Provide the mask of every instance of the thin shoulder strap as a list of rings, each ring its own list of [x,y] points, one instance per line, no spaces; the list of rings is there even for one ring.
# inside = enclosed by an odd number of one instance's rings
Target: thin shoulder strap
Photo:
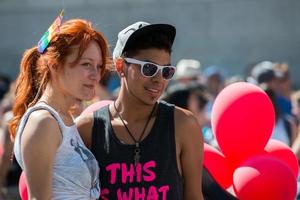
[[[17,129],[17,135],[18,143],[15,143],[15,145],[18,145],[19,151],[20,166],[23,168],[23,162],[21,154],[21,137],[26,124],[31,113],[37,110],[47,110],[55,119],[58,123],[61,132],[62,138],[63,136],[63,129],[65,125],[64,124],[62,120],[58,114],[53,108],[49,106],[44,104],[39,103],[34,106],[28,109],[23,116]]]
[[[162,118],[168,121],[170,119],[168,118],[174,119],[174,115],[175,107],[173,104],[170,104],[162,100],[159,102],[160,110],[160,115],[164,115],[163,116]],[[169,121],[175,123],[172,121],[173,120]]]
[[[61,118],[58,114],[53,108],[49,106],[44,104],[45,105],[37,105],[30,108],[28,110],[22,118],[21,123],[20,123],[18,128],[18,132],[22,133],[25,126],[31,113],[37,110],[47,110],[55,119],[58,123],[61,131],[61,133],[65,125],[64,124]]]

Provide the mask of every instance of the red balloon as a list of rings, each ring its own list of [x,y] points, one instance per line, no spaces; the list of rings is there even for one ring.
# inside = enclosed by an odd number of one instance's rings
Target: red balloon
[[[101,100],[103,101],[99,101],[92,104],[87,107],[80,115],[80,116],[84,116],[97,110],[103,107],[112,103],[114,101],[110,100]]]
[[[230,168],[230,165],[227,164],[226,159],[223,154],[213,147],[205,143],[204,144],[204,157],[203,164],[205,168],[206,168],[221,187],[226,190],[226,189],[232,185],[232,181],[233,169]]]
[[[217,97],[212,108],[212,128],[219,146],[224,155],[230,159],[238,163],[252,155],[262,153],[271,135],[274,125],[274,109],[271,101],[265,92],[254,84],[243,82],[238,82],[230,85],[223,89]]]
[[[231,186],[227,188],[227,192],[228,192],[233,196],[236,198],[237,198],[237,196],[234,191],[233,185],[231,185]]]
[[[291,169],[282,161],[274,157],[266,155],[262,155],[258,156],[254,156],[250,158],[244,162],[234,171],[233,178],[233,184],[234,190],[239,200],[266,200],[270,199],[275,200],[294,200],[296,196],[297,190],[297,181]]]
[[[291,149],[291,148],[284,143],[278,140],[272,139],[271,138],[265,148],[265,150],[268,154],[269,155],[273,156],[281,160],[287,164],[291,169],[295,176],[296,178],[298,175],[298,169],[299,171],[298,161],[296,156]]]
[[[19,181],[19,193],[21,197],[22,200],[28,200],[28,195],[27,184],[26,177],[24,171],[23,171],[20,176]]]

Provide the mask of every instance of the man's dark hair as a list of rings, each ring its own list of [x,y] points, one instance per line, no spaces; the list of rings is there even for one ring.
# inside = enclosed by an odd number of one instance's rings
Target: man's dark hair
[[[152,48],[156,48],[161,50],[165,50],[170,53],[172,52],[172,43],[171,43],[169,38],[164,34],[160,33],[152,33],[154,34],[150,34],[144,35],[135,39],[134,43],[126,48],[127,50],[124,51],[122,55],[125,57],[131,57],[138,53],[139,50],[143,50]]]

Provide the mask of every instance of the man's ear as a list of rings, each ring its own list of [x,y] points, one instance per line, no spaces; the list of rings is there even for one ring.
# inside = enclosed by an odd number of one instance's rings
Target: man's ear
[[[123,68],[124,60],[123,58],[117,58],[115,62],[115,66],[117,71],[120,75],[124,74]]]

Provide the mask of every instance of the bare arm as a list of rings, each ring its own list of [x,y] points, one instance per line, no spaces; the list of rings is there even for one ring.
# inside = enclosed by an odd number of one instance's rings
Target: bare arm
[[[180,163],[182,172],[182,176],[184,181],[184,200],[203,200],[202,187],[202,172],[203,150],[203,140],[200,127],[196,119],[191,112],[184,110],[178,109],[175,113],[175,122],[181,122],[176,124],[176,143],[178,142],[180,149]]]
[[[93,112],[82,117],[81,116],[77,118],[75,122],[78,130],[80,134],[80,135],[84,142],[86,146],[90,149],[91,149],[92,131],[94,121],[93,118]]]
[[[29,118],[22,135],[21,144],[21,149],[23,162],[24,166],[24,170],[28,184],[29,199],[44,199],[46,200],[51,199],[52,192],[51,188],[52,182],[52,172],[53,164],[55,156],[57,149],[61,142],[61,133],[57,121],[46,111],[37,111],[33,112]]]

